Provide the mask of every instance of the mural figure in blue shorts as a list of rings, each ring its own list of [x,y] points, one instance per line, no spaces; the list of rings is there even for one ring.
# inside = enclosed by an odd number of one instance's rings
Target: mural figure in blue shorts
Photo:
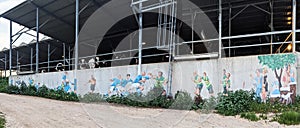
[[[117,78],[114,78],[109,81],[113,82],[111,83],[110,88],[108,92],[108,93],[110,96],[112,92],[117,91],[118,91],[116,87],[121,84],[122,78],[121,74],[120,76],[119,74]]]
[[[70,84],[71,84],[69,80],[66,80],[66,83],[63,89],[65,92],[71,92],[71,88]]]
[[[142,72],[142,74],[137,76],[133,82],[132,87],[138,90],[136,91],[138,92],[142,92],[144,89],[144,83],[147,82],[145,81],[150,79],[150,77],[148,76],[146,76],[146,72]]]
[[[203,86],[202,78],[201,77],[197,72],[198,71],[194,71],[193,73],[193,77],[192,80],[196,85],[195,89],[196,88],[195,94],[196,96],[200,96],[201,98],[201,93]]]
[[[34,81],[30,76],[29,81],[29,85],[32,86],[34,85]]]
[[[37,83],[35,86],[36,89],[38,90],[40,87],[41,86],[40,83]]]
[[[206,72],[204,72],[203,75],[202,80],[203,80],[210,95],[213,96],[214,92],[212,84],[210,82],[209,77],[208,77]]]
[[[67,78],[68,72],[64,72],[64,73],[62,77],[62,87],[66,86]]]
[[[231,75],[230,73],[226,73],[225,77],[223,77],[224,81],[223,79],[223,93],[226,97],[228,94],[230,86],[231,88],[231,83],[230,79]]]
[[[119,88],[119,90],[122,96],[123,96],[127,95],[127,91],[128,89],[126,88],[130,87],[133,82],[132,78],[131,80],[131,75],[129,74],[127,74],[125,79],[122,79],[121,84]]]
[[[121,83],[121,86],[124,87],[125,87],[129,84],[133,82],[133,80],[131,78],[130,74],[127,74],[126,77],[126,79],[123,79]]]

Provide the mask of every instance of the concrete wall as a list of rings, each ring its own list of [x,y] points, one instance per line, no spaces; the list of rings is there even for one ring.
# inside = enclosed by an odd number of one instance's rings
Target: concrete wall
[[[251,56],[249,57],[242,57],[228,58],[217,60],[202,61],[198,61],[180,62],[175,64],[174,83],[172,91],[174,92],[177,90],[185,90],[191,93],[195,92],[194,85],[191,79],[192,79],[193,71],[197,71],[202,77],[203,71],[207,73],[215,91],[215,95],[218,93],[223,91],[223,87],[221,83],[223,76],[223,69],[224,69],[231,74],[231,90],[237,90],[242,89],[247,90],[256,89],[255,85],[253,85],[253,81],[250,77],[251,74],[255,79],[256,72],[256,68],[261,70],[265,67],[267,68],[268,72],[267,74],[268,78],[269,85],[274,82],[278,80],[275,77],[274,71],[271,71],[268,67],[259,64],[258,56]],[[202,91],[202,95],[207,98],[208,97],[208,93],[207,89],[203,88]],[[269,90],[272,91],[276,86],[269,86]],[[293,70],[295,71],[295,66],[293,66]]]
[[[193,61],[176,62],[174,65],[173,80],[172,90],[172,94],[175,94],[177,90],[182,90],[190,92],[193,97],[195,89],[195,85],[192,80],[194,70],[195,72],[196,70],[201,77],[205,71],[206,72],[213,86],[214,92],[215,90],[214,96],[218,93],[223,91],[223,86],[222,88],[221,82],[223,78],[223,68],[227,72],[231,73],[231,89],[234,90],[242,89],[247,90],[255,89],[257,85],[253,84],[253,80],[257,75],[255,70],[258,69],[262,72],[262,70],[267,70],[267,72],[270,94],[273,90],[278,89],[278,80],[276,79],[274,71],[270,69],[267,65],[263,65],[259,63],[258,56],[250,56],[246,57],[239,57],[209,60]],[[109,79],[117,77],[120,73],[124,79],[126,76],[126,74],[131,74],[131,78],[134,79],[137,74],[137,66],[133,65],[128,66],[115,67],[95,69],[80,70],[77,72],[78,76],[78,85],[77,94],[85,94],[89,92],[90,88],[88,81],[93,74],[97,82],[95,92],[103,94],[106,94],[110,86],[111,81],[110,83]],[[15,85],[17,81],[23,81],[28,84],[30,78],[34,79],[35,83],[40,83],[45,85],[50,88],[54,88],[58,87],[61,83],[64,72],[57,72],[53,73],[46,73],[34,75],[20,76],[11,76],[11,83]],[[156,75],[158,71],[162,71],[167,79],[168,67],[168,63],[158,63],[156,64],[151,64],[143,65],[143,70],[147,72]],[[299,81],[298,74],[299,76],[299,68],[296,70],[297,65],[299,66],[300,62],[300,54],[292,54],[297,58],[297,62],[291,64],[291,70],[295,72],[295,77]],[[145,90],[146,92],[152,88],[156,80],[148,80],[145,85],[146,89]],[[69,71],[67,77],[71,82],[74,81],[74,71]],[[206,98],[209,97],[208,90],[204,87],[202,90],[201,95]],[[283,75],[284,77],[286,67],[283,67]],[[252,75],[253,79],[251,79],[250,75]]]

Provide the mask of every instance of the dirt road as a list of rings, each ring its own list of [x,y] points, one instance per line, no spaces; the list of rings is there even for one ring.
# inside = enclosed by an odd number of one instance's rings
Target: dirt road
[[[135,128],[160,128],[158,127],[167,128],[193,128],[197,127],[214,128],[220,128],[227,127],[231,128],[235,127],[244,128],[257,127],[264,128],[272,127],[274,128],[285,127],[275,122],[269,123],[265,123],[265,121],[252,122],[234,117],[225,117],[215,114],[202,114],[192,111],[184,111],[161,109],[151,109],[128,107],[105,104],[89,104],[69,102],[65,102],[46,99],[34,97],[0,94],[0,111],[5,114],[7,121],[7,127],[12,128],[64,128],[68,127],[73,128],[89,128],[94,128],[98,127],[109,128],[118,128],[122,127]],[[293,128],[297,126],[289,126]]]

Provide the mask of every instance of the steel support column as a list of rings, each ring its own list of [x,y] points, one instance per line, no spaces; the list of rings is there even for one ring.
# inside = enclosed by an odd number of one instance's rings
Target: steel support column
[[[17,65],[16,69],[18,73],[19,71],[19,51],[17,51],[17,56],[16,61]]]
[[[36,8],[36,68],[35,72],[38,73],[39,65],[39,8]]]
[[[192,35],[192,41],[194,41],[194,36],[195,38],[194,33],[194,26],[195,22],[196,12],[195,14],[191,8],[191,15],[192,13],[191,18],[192,22],[191,20],[192,24],[192,31],[191,29]],[[192,53],[190,54],[194,54],[194,43],[192,43]]]
[[[65,68],[66,63],[65,65],[66,59],[65,60],[66,56],[66,47],[64,42],[63,45],[63,60],[64,62],[63,63]]]
[[[132,48],[132,43],[133,37],[132,36],[134,35],[130,34],[130,43],[129,41],[130,45],[129,43],[130,51],[129,55],[130,54],[129,56],[132,57],[132,50],[131,52]]]
[[[143,23],[142,19],[143,21],[143,15],[141,11],[139,14],[139,48],[138,63],[138,74],[141,74],[142,70],[142,41],[143,29],[142,31],[143,27]],[[142,2],[140,2],[139,5],[140,10],[142,10]]]
[[[76,0],[76,17],[75,21],[76,21],[75,25],[76,23],[75,28],[75,50],[74,48],[75,54],[75,71],[77,71],[78,67],[78,33],[79,29],[78,31],[79,27],[78,29],[79,25],[78,27],[79,22],[78,24],[79,20],[79,0]],[[76,79],[76,74],[75,77]]]
[[[222,50],[222,0],[219,0],[219,58],[222,58],[222,52],[221,54]]]
[[[10,55],[9,60],[9,68],[10,72],[9,70],[10,74],[11,77],[12,73],[12,70],[11,72],[12,68],[12,21],[10,21],[10,39],[9,37],[10,41],[10,52],[9,50],[10,54],[9,57]]]
[[[30,67],[30,71],[33,71],[33,48],[31,48],[30,57],[30,63],[31,61]]]
[[[292,29],[293,33],[292,38],[293,46],[292,51],[295,52],[296,52],[296,16],[297,10],[296,9],[297,3],[296,5],[296,0],[293,0],[293,16],[292,20],[293,18]]]
[[[271,17],[271,22],[270,24],[271,32],[275,31],[274,30],[274,15],[273,4],[273,0],[270,0],[270,7],[271,15],[270,13]],[[270,46],[270,53],[273,54],[273,35],[271,35],[270,38],[271,38],[270,41],[271,45]]]
[[[232,23],[232,19],[231,21],[232,14],[232,10],[230,2],[229,4],[229,36],[231,36],[231,32],[232,26],[231,27]],[[229,48],[229,57],[231,57],[231,49]],[[232,47],[231,46],[231,39],[229,39],[229,47]]]
[[[50,67],[49,69],[50,65],[50,55],[51,57],[50,52],[51,47],[49,43],[48,45],[48,72],[50,72]]]
[[[69,67],[68,65],[70,71],[71,69],[71,47],[69,45],[69,55],[68,57],[69,59],[68,63]]]
[[[75,67],[74,79],[74,83],[76,87],[77,85],[77,78],[78,62],[78,40],[79,24],[79,0],[76,0],[76,5],[75,9],[76,7],[75,11],[76,9],[75,20],[75,50],[74,48],[75,54],[75,66],[74,69]],[[74,91],[76,91],[75,89]]]
[[[7,77],[7,73],[6,75],[7,69],[7,54],[5,52],[5,67],[4,65],[5,69],[5,77]]]

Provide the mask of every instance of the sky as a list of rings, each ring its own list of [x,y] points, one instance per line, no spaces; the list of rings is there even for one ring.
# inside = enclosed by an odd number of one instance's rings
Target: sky
[[[9,21],[3,18],[0,18],[0,50],[1,52],[4,47],[6,48],[9,48]],[[27,0],[0,0],[0,14],[4,13],[5,12],[23,2]],[[35,38],[26,34],[24,34],[12,45],[19,46],[22,42],[27,43],[28,43],[34,39]],[[13,24],[13,34],[22,29],[23,27],[18,24],[14,23]],[[33,31],[28,32],[35,35],[35,32]],[[44,37],[42,34],[40,37],[40,39]]]

